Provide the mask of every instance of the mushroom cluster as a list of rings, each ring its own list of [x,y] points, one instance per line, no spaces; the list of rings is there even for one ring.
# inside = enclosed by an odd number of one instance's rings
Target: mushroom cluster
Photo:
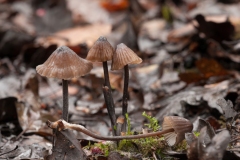
[[[106,86],[109,91],[110,96],[104,96],[105,98],[106,104],[110,104],[111,105],[107,105],[108,112],[111,120],[112,127],[115,128],[116,124],[116,119],[115,112],[114,103],[112,95],[111,87],[109,79],[108,68],[107,62],[108,60],[112,60],[111,70],[117,70],[125,68],[124,69],[124,86],[123,90],[122,107],[122,114],[125,118],[127,112],[128,102],[129,97],[128,92],[129,70],[128,65],[131,64],[138,64],[142,62],[142,60],[140,57],[124,44],[122,43],[118,45],[117,46],[115,53],[113,48],[106,38],[101,36],[94,44],[90,50],[89,49],[88,55],[86,59],[95,62],[95,61],[104,63],[103,64],[104,76],[104,89],[106,89]],[[125,120],[122,127],[121,127],[123,132],[127,131],[126,130],[126,122]],[[113,134],[119,135],[119,131],[118,130],[115,134],[113,129]]]
[[[104,78],[103,91],[106,104],[112,127],[112,128],[117,128],[117,119],[115,114],[115,110],[111,87],[109,77],[107,60],[108,61],[112,60],[111,70],[118,70],[124,68],[124,83],[122,103],[122,118],[124,122],[121,128],[117,130],[113,129],[113,135],[119,135],[120,131],[126,131],[126,125],[125,116],[127,112],[128,102],[129,97],[128,92],[129,71],[128,64],[138,64],[142,62],[142,59],[138,57],[136,53],[135,53],[123,43],[117,45],[116,52],[114,49],[104,36],[100,36],[91,48],[88,53],[86,60],[79,57],[76,53],[66,46],[62,46],[56,49],[52,54],[43,64],[36,67],[37,73],[43,76],[50,78],[55,78],[62,79],[63,101],[63,107],[62,118],[66,121],[68,121],[68,80],[74,78],[78,78],[85,75],[90,72],[93,67],[92,62],[103,62]]]
[[[169,146],[175,145],[176,144],[184,139],[185,133],[192,131],[193,125],[187,120],[180,117],[169,116],[164,118],[162,131],[136,135],[123,135],[126,130],[126,118],[129,96],[128,92],[129,74],[129,70],[128,65],[133,64],[138,64],[142,62],[142,59],[137,56],[132,50],[122,43],[116,46],[116,52],[105,37],[99,37],[90,50],[86,58],[86,60],[79,57],[76,53],[66,46],[62,46],[56,49],[48,59],[43,64],[36,67],[37,73],[44,77],[62,79],[63,101],[63,105],[62,120],[58,120],[57,122],[52,122],[48,121],[47,123],[50,128],[55,129],[59,132],[66,129],[70,129],[82,132],[96,139],[118,141],[124,139],[134,139],[145,138],[155,136],[164,136]],[[68,123],[68,80],[81,77],[89,73],[93,66],[91,62],[103,62],[104,79],[103,90],[105,100],[112,127],[112,132],[114,136],[102,136],[95,134],[84,127],[80,125]],[[124,69],[124,82],[122,102],[122,115],[116,118],[114,104],[109,77],[107,61],[112,60],[111,70],[115,70]],[[56,140],[59,142],[68,140],[68,135],[67,138],[61,138],[57,133]],[[57,149],[57,145],[53,145],[53,151]],[[76,137],[72,139],[78,142]],[[74,143],[69,138],[69,142]]]

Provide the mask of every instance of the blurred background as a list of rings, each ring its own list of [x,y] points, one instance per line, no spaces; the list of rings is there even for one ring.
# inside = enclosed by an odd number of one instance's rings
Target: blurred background
[[[57,47],[64,45],[69,47],[81,57],[85,59],[89,49],[100,36],[105,36],[114,48],[120,43],[124,43],[143,59],[142,64],[130,66],[129,96],[128,110],[133,130],[140,131],[146,121],[142,114],[143,110],[155,117],[161,122],[165,115],[176,115],[184,117],[194,122],[200,117],[209,120],[217,130],[222,127],[218,121],[222,115],[223,110],[216,102],[220,97],[232,101],[234,110],[239,111],[240,107],[239,85],[240,55],[240,0],[234,0],[104,0],[0,0],[0,117],[1,135],[8,137],[14,136],[19,146],[28,146],[33,143],[38,143],[41,149],[51,148],[50,142],[51,130],[44,125],[47,120],[55,121],[61,118],[62,97],[61,80],[42,77],[36,73],[35,67],[45,61]],[[109,135],[111,131],[109,121],[102,91],[103,71],[101,63],[93,63],[94,67],[89,74],[78,79],[74,79],[69,82],[69,122],[78,123],[93,131],[102,135]],[[123,71],[110,71],[110,79],[113,90],[113,96],[117,116],[121,114],[121,106],[123,87]],[[78,138],[85,139],[93,139],[79,133]]]

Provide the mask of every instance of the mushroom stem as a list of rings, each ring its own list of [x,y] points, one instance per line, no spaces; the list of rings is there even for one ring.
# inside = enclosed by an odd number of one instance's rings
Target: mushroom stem
[[[75,124],[71,124],[63,120],[59,120],[55,122],[53,122],[47,121],[48,128],[49,127],[53,129],[59,129],[59,131],[67,129],[75,130],[83,133],[91,137],[101,140],[105,140],[116,141],[126,139],[134,139],[145,138],[155,136],[159,136],[168,133],[174,132],[174,130],[175,129],[171,128],[164,130],[156,132],[149,133],[136,135],[118,136],[104,136],[98,135],[87,129],[83,126]]]
[[[129,96],[128,91],[129,75],[129,70],[128,65],[125,65],[124,68],[124,86],[123,91],[122,106],[122,114],[125,118],[126,120],[126,115],[128,106],[128,100]],[[125,121],[123,125],[122,131],[126,132],[126,121]]]
[[[62,83],[63,93],[63,107],[62,118],[66,121],[68,122],[68,80],[66,80],[62,79]]]
[[[114,127],[116,123],[116,117],[114,108],[110,107],[111,106],[112,106],[110,99],[111,97],[111,93],[109,92],[111,92],[109,88],[107,87],[109,86],[103,86],[103,91],[104,97],[108,112],[108,114],[110,118],[112,130],[113,135],[115,136],[116,134],[115,127]]]
[[[105,98],[105,100],[106,104],[110,119],[111,119],[112,126],[115,126],[116,122],[115,108],[114,105],[112,93],[111,88],[109,77],[108,68],[107,61],[105,61],[103,62],[104,78],[104,86],[107,86],[108,88],[108,96],[104,96]]]
[[[101,62],[103,63],[104,77],[104,85],[109,87],[111,89],[109,77],[108,68],[107,61],[103,61],[105,62]]]

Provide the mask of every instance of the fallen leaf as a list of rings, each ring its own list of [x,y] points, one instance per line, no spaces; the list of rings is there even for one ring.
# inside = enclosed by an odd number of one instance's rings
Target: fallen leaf
[[[65,45],[72,45],[70,46],[78,45],[82,43],[86,43],[88,46],[92,46],[95,41],[101,36],[103,36],[109,34],[111,30],[111,25],[107,24],[93,24],[91,25],[85,26],[81,26],[67,29],[60,31],[54,34],[52,35],[54,36],[43,37],[39,38],[38,41],[41,44],[48,46],[51,44],[57,44],[58,46]]]
[[[124,10],[128,8],[129,4],[129,0],[101,0],[101,3],[102,7],[111,12]]]
[[[222,98],[217,100],[217,104],[222,108],[224,116],[226,119],[231,118],[237,115],[237,112],[233,109],[233,105],[231,101],[230,100],[226,101],[226,100]]]

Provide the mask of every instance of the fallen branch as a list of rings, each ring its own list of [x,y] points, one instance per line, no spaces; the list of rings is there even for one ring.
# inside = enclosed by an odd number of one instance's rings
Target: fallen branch
[[[128,139],[134,139],[145,138],[155,136],[159,136],[168,133],[174,132],[174,129],[172,128],[156,132],[149,133],[136,135],[120,136],[113,136],[115,137],[109,136],[104,136],[98,135],[87,129],[84,126],[76,124],[71,124],[63,120],[59,120],[54,122],[47,121],[48,128],[49,127],[53,129],[58,129],[59,131],[67,129],[75,130],[83,133],[87,135],[96,139],[103,140],[115,141],[119,140]]]

